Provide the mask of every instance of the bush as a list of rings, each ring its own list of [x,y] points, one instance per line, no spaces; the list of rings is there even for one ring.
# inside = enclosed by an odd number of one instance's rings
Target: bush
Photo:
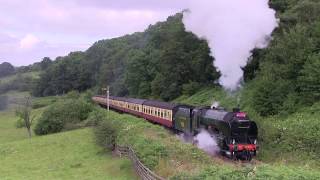
[[[110,121],[106,121],[108,120],[100,122],[98,126],[96,126],[95,131],[96,142],[103,147],[105,147],[111,150],[113,150],[115,146],[117,135],[119,131],[119,129],[116,124],[115,124]]]
[[[201,87],[200,83],[196,82],[190,82],[189,84],[185,84],[182,86],[183,90],[183,94],[185,95],[189,95],[190,96],[196,93]]]
[[[95,126],[99,125],[100,122],[104,120],[106,116],[105,115],[103,112],[103,110],[99,108],[95,108],[89,115],[89,116],[86,121],[86,126]]]
[[[19,118],[16,122],[15,126],[17,127],[15,128],[22,128],[26,127],[25,123],[23,119]]]
[[[81,99],[63,99],[49,106],[43,113],[39,119],[34,130],[37,135],[43,135],[47,134],[60,132],[63,130],[68,130],[80,127],[82,126],[79,124],[88,118],[89,114],[92,110],[92,105],[88,103]]]

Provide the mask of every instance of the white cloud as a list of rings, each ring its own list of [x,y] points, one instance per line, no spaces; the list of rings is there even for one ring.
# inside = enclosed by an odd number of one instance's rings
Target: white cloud
[[[23,49],[31,49],[35,47],[35,46],[41,42],[37,37],[31,34],[28,34],[20,40],[20,48]]]

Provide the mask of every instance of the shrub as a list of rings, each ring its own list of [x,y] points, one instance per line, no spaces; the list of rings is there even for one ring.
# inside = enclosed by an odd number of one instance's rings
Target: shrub
[[[99,127],[98,125],[95,129],[96,142],[103,147],[105,147],[111,150],[113,150],[115,146],[116,138],[117,138],[118,128],[115,124],[110,121],[104,121],[99,123]]]
[[[99,123],[105,119],[105,114],[104,114],[102,109],[99,108],[95,108],[92,112],[91,111],[86,121],[86,126],[95,126],[99,125]]]
[[[32,104],[32,108],[35,109],[37,109],[48,106],[56,102],[57,101],[57,97],[48,97],[44,98],[35,98]]]
[[[184,95],[188,95],[190,96],[196,93],[201,87],[200,83],[196,82],[191,82],[187,84],[184,84],[182,87],[183,91],[182,89]]]
[[[15,123],[16,128],[22,128],[26,127],[25,123],[23,119],[19,118],[18,120],[17,118],[16,125]]]
[[[68,130],[76,128],[81,127],[79,124],[88,118],[89,114],[92,110],[92,105],[88,103],[81,99],[63,99],[49,106],[43,113],[39,119],[37,123],[35,128],[35,132],[37,135],[41,135],[59,132],[63,130]]]

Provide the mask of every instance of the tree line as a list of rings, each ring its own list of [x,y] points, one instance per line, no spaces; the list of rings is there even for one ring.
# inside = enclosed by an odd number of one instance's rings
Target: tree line
[[[35,96],[43,96],[63,94],[73,90],[83,91],[87,89],[95,87],[99,89],[108,85],[111,87],[111,91],[113,95],[121,96],[144,97],[152,97],[158,99],[171,100],[179,96],[183,93],[191,93],[208,84],[213,84],[219,78],[220,74],[212,64],[214,60],[210,53],[208,45],[206,41],[198,38],[193,34],[185,31],[182,21],[183,15],[179,13],[174,16],[169,17],[166,22],[160,22],[151,26],[144,32],[128,35],[118,38],[98,41],[85,52],[72,52],[67,56],[58,58],[41,74],[33,92]]]

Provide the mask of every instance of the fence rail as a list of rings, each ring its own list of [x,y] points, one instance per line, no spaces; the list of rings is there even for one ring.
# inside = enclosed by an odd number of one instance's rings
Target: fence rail
[[[134,151],[131,147],[122,146],[118,146],[118,144],[115,148],[115,153],[121,157],[121,156],[125,156],[129,158],[133,163],[134,165],[134,167],[138,175],[144,180],[164,180],[166,179],[157,175],[145,166],[139,159]]]

